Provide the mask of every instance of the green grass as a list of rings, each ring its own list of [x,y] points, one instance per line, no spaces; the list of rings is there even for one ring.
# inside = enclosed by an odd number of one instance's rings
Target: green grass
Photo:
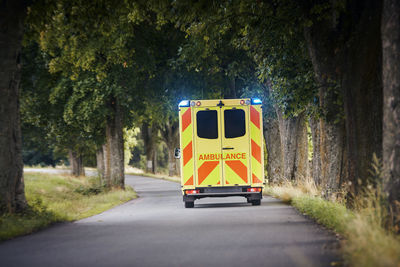
[[[338,203],[332,202],[327,201],[319,197],[316,197],[304,195],[296,197],[292,200],[292,205],[298,209],[301,212],[315,219],[319,223],[327,227],[327,228],[335,230],[337,233],[344,234],[346,230],[348,225],[354,217],[354,213],[350,211],[343,205]]]
[[[344,204],[333,201],[326,200],[318,196],[319,194],[318,190],[307,185],[294,186],[290,184],[279,186],[268,187],[266,193],[291,204],[301,212],[307,215],[326,227],[333,230],[343,236],[342,246],[342,250],[346,265],[353,266],[387,266],[400,267],[400,237],[393,231],[385,226],[388,218],[382,205],[381,199],[376,191],[367,192],[359,201],[361,204],[354,210],[347,209]]]
[[[21,235],[28,234],[56,222],[79,220],[102,212],[136,197],[136,193],[129,187],[124,190],[106,190],[97,183],[96,178],[81,177],[83,178],[74,178],[70,176],[62,175],[51,175],[39,173],[24,173],[26,195],[29,207],[24,213],[11,215],[7,214],[0,217],[0,240],[6,240]]]

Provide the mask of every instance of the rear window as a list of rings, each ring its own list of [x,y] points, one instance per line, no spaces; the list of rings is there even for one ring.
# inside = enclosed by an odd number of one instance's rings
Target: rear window
[[[240,109],[233,109],[231,110],[225,110],[224,112],[225,134],[225,138],[235,138],[239,137],[244,136],[246,132],[245,125],[245,114],[244,110]]]
[[[215,110],[209,110],[207,111],[198,111],[196,115],[197,125],[197,133],[198,137],[202,138],[211,139],[217,139],[218,137],[218,130],[217,111]]]

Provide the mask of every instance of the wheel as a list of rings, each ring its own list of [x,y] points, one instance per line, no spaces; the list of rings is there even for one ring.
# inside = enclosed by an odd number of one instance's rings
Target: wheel
[[[251,202],[253,206],[257,206],[261,204],[261,200],[259,199],[255,200],[252,200]]]
[[[185,203],[185,208],[193,208],[194,207],[194,203],[192,200],[191,202],[187,201]]]

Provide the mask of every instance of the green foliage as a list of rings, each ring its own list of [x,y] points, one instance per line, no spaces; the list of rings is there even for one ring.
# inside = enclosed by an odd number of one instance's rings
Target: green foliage
[[[107,119],[113,115],[118,106],[123,109],[124,127],[138,126],[144,121],[165,129],[177,123],[177,103],[183,99],[210,98],[263,97],[265,118],[274,118],[276,106],[282,110],[285,116],[294,116],[315,105],[316,89],[303,35],[304,20],[299,6],[291,1],[262,2],[258,1],[222,1],[211,3],[204,1],[141,1],[129,2],[121,0],[96,0],[94,4],[77,0],[52,2],[47,0],[35,1],[29,11],[26,44],[35,43],[41,48],[36,58],[40,60],[41,71],[37,76],[41,82],[29,86],[36,89],[40,87],[41,95],[37,95],[35,90],[25,96],[27,100],[31,95],[38,99],[37,104],[25,103],[25,120],[46,128],[46,132],[59,147],[73,144],[75,150],[93,154],[96,148],[104,142],[104,130]],[[314,13],[319,15],[326,7],[315,8]],[[55,114],[50,119],[42,114]],[[52,122],[50,127],[45,126],[45,121]]]
[[[106,120],[113,115],[118,106],[124,113],[124,126],[130,127],[134,124],[138,125],[143,120],[159,123],[170,120],[176,121],[176,104],[185,95],[192,95],[194,85],[199,79],[193,79],[187,71],[172,66],[180,45],[184,42],[184,35],[170,24],[158,25],[152,24],[155,18],[142,2],[131,3],[123,0],[107,1],[98,0],[95,4],[79,1],[59,1],[55,4],[44,0],[36,1],[30,10],[28,18],[29,38],[40,45],[41,53],[46,55],[45,69],[51,73],[50,77],[59,77],[47,92],[50,104],[60,108],[57,118],[63,117],[63,122],[67,128],[76,128],[86,141],[100,146],[104,141],[104,129]],[[59,126],[60,130],[56,136],[62,141],[68,137],[62,134],[70,132]],[[77,135],[71,140],[78,140]],[[87,143],[80,140],[79,144]]]
[[[88,186],[81,185],[73,190],[74,193],[78,193],[83,195],[86,196],[97,195],[101,193],[108,192],[109,192],[109,188],[106,187],[106,185],[102,185],[101,183],[95,183]]]
[[[125,166],[128,165],[128,164],[132,158],[132,151],[138,144],[137,136],[140,130],[139,128],[127,129],[125,127],[124,132],[124,154]]]
[[[248,84],[256,78],[265,85],[265,89],[271,91],[262,95],[268,95],[269,100],[283,110],[285,116],[294,116],[305,110],[313,102],[317,92],[311,63],[306,48],[303,31],[305,23],[302,11],[297,3],[292,1],[276,1],[272,2],[254,1],[220,1],[211,3],[204,1],[163,1],[162,5],[154,3],[154,9],[161,14],[160,23],[170,20],[186,33],[189,40],[188,44],[182,47],[179,60],[190,67],[200,70],[206,69],[211,74],[221,71],[228,77],[238,77]]]

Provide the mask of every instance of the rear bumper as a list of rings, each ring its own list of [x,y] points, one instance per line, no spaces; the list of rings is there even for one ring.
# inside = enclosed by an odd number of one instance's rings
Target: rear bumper
[[[207,197],[224,197],[239,196],[247,198],[250,200],[253,200],[262,199],[262,192],[209,192],[205,193],[202,193],[183,195],[183,202],[190,201],[188,202]]]

